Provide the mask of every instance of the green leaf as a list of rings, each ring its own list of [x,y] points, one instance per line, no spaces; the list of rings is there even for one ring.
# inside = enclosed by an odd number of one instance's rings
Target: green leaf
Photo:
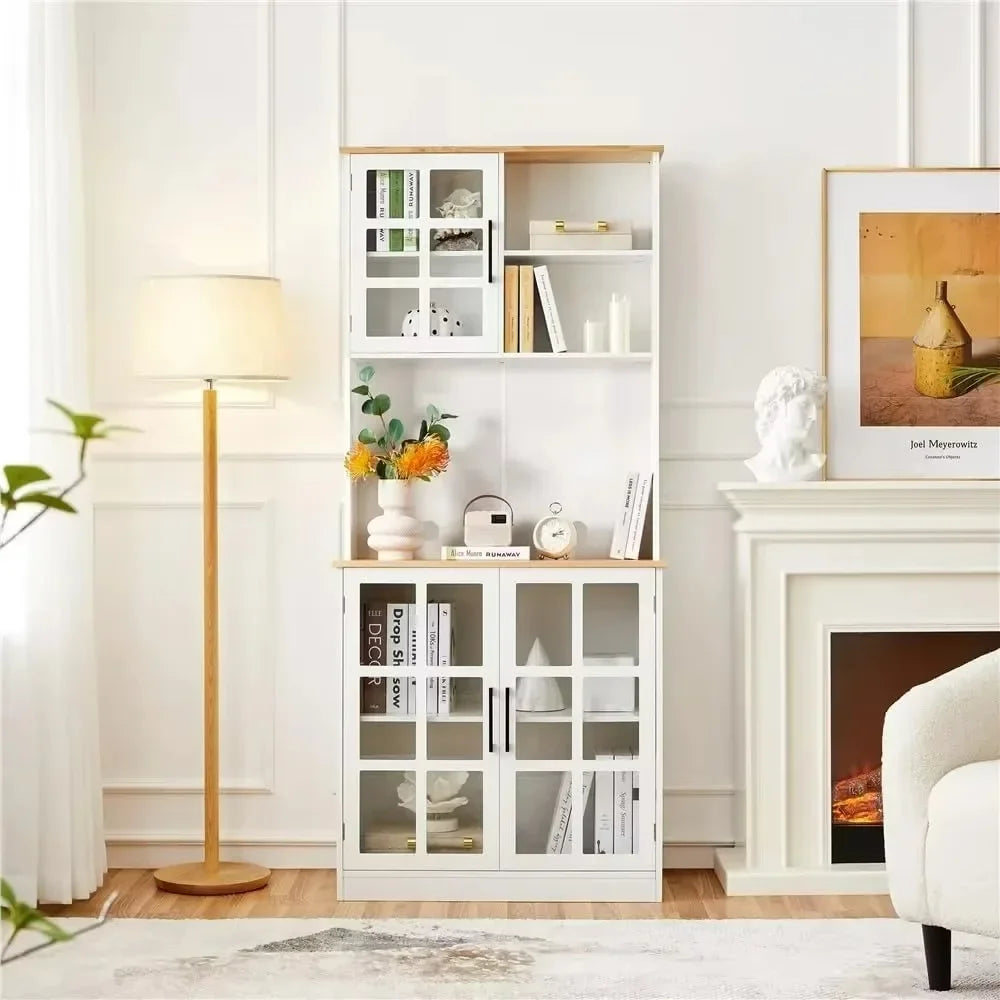
[[[35,504],[52,509],[59,510],[69,513],[76,513],[76,509],[61,497],[53,494],[42,492],[34,492],[22,496],[17,499],[18,504]]]
[[[387,440],[385,436],[382,436],[377,439],[376,443],[377,447],[381,448],[384,450],[388,450],[387,444]]]
[[[398,442],[402,439],[404,432],[404,427],[402,421],[397,418],[394,418],[389,421],[388,428],[388,438],[394,443]]]
[[[62,928],[45,916],[35,911],[31,911],[31,915],[25,926],[45,936],[54,941],[68,941],[74,936]]]
[[[17,902],[17,898],[10,883],[4,878],[0,878],[0,898],[10,906],[14,906]]]
[[[369,365],[362,368],[359,373],[359,377],[362,382],[366,383],[370,381],[374,375],[375,370],[373,366]]]
[[[358,441],[364,444],[374,444],[376,440],[374,433],[368,428],[362,428],[359,432],[358,437]]]
[[[434,405],[428,405],[426,413],[429,424],[433,424],[437,422],[440,417],[440,412]]]
[[[391,408],[391,401],[389,396],[385,394],[378,394],[366,402],[372,403],[371,413],[376,416],[380,416],[386,413]]]
[[[24,486],[34,483],[50,480],[50,476],[42,467],[31,465],[7,465],[2,468],[11,494],[15,493]]]
[[[351,391],[352,393],[367,396],[370,391],[367,385],[362,384],[357,386],[353,387]]]
[[[376,474],[378,478],[383,479],[389,478],[387,474],[388,467],[386,462],[380,458],[376,465]]]
[[[451,419],[457,419],[457,415],[448,413],[442,413],[438,419],[440,420]]]
[[[428,428],[428,434],[438,436],[442,441],[447,442],[450,437],[450,433],[447,428],[443,425],[435,423]]]
[[[421,441],[425,438],[428,428],[428,422],[425,420],[421,420],[418,440]]]

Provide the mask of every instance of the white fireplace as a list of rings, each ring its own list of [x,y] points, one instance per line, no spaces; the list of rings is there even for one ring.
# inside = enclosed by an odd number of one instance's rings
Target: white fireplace
[[[738,649],[743,650],[737,695],[739,721],[737,775],[742,779],[735,801],[742,846],[717,851],[715,868],[728,895],[886,892],[884,865],[831,862],[830,651],[832,633],[990,631],[1000,629],[1000,482],[949,482],[827,482],[784,484],[721,484],[720,489],[736,510]]]

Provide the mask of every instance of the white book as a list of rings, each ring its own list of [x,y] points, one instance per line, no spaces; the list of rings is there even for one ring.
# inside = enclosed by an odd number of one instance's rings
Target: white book
[[[606,770],[596,772],[595,778],[594,841],[594,854],[614,854],[614,772]],[[614,754],[595,754],[595,760],[613,760]]]
[[[441,559],[447,561],[480,560],[530,560],[530,546],[473,547],[467,546],[442,546],[441,553]]]
[[[389,218],[389,170],[376,170],[376,218],[382,219]],[[381,252],[389,252],[389,230],[380,228],[376,232],[376,251]]]
[[[403,195],[404,219],[417,218],[419,213],[418,204],[418,171],[414,169],[403,170]],[[419,249],[418,238],[418,229],[403,229],[403,251],[415,251]]]
[[[632,772],[628,770],[614,770],[614,854],[632,854]],[[620,759],[632,761],[632,753],[616,753],[614,757],[616,761]]]
[[[407,665],[413,667],[418,663],[417,604],[408,604],[408,636]],[[415,714],[417,710],[417,704],[416,677],[411,675],[408,679],[408,687],[407,698],[408,710],[410,714]]]
[[[402,674],[406,665],[407,655],[408,605],[391,603],[387,605],[387,645],[388,665],[400,671],[399,675],[390,677],[387,690],[387,715],[408,715],[408,681]]]
[[[636,488],[639,476],[638,471],[628,472],[622,503],[614,526],[609,556],[615,559],[625,559],[625,550],[634,504]]]
[[[585,772],[583,778],[583,787],[581,801],[581,808],[583,813],[585,813],[588,799],[594,783],[594,772]],[[572,842],[573,825],[571,808],[565,836],[560,853],[563,854],[572,854]]]
[[[547,265],[542,265],[534,267],[534,274],[549,337],[552,353],[561,353],[566,352],[567,348],[554,295]]]
[[[633,511],[630,521],[625,552],[625,559],[638,559],[645,524],[646,514],[652,488],[653,478],[652,473],[645,472],[640,475],[635,498]]]
[[[572,777],[570,772],[563,772],[558,793],[555,800],[546,849],[547,854],[561,854],[562,845],[567,830],[571,808],[571,783]]]
[[[428,669],[438,666],[439,626],[439,605],[435,603],[427,603],[427,665]],[[438,692],[438,677],[428,677],[427,688],[427,715],[435,715],[439,713]]]
[[[639,848],[641,841],[639,830],[641,811],[639,807],[639,772],[633,771],[632,774],[632,849],[633,853],[639,853]]]
[[[388,677],[386,715],[407,715],[407,686],[403,677],[399,676]]]
[[[442,602],[438,606],[438,667],[448,667],[452,665],[451,648],[452,644],[451,623],[451,603]],[[451,679],[442,675],[439,679],[438,694],[438,714],[447,715],[451,713],[452,689]]]

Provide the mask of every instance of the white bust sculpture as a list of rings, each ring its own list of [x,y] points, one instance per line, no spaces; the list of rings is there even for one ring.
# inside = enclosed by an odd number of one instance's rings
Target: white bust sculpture
[[[744,462],[759,482],[785,482],[810,480],[818,478],[827,456],[814,450],[812,433],[826,394],[826,379],[809,370],[790,366],[780,366],[767,373],[761,381],[755,397],[756,431],[761,444],[760,452]]]

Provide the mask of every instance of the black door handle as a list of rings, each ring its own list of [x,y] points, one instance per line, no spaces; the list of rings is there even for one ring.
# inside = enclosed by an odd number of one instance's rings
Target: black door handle
[[[487,223],[487,273],[488,283],[493,283],[493,223],[491,218]]]
[[[505,687],[505,751],[509,754],[511,750],[510,735],[511,687]]]
[[[494,691],[494,687],[488,687],[488,752],[493,753],[496,749],[494,743],[494,717],[493,713]]]

